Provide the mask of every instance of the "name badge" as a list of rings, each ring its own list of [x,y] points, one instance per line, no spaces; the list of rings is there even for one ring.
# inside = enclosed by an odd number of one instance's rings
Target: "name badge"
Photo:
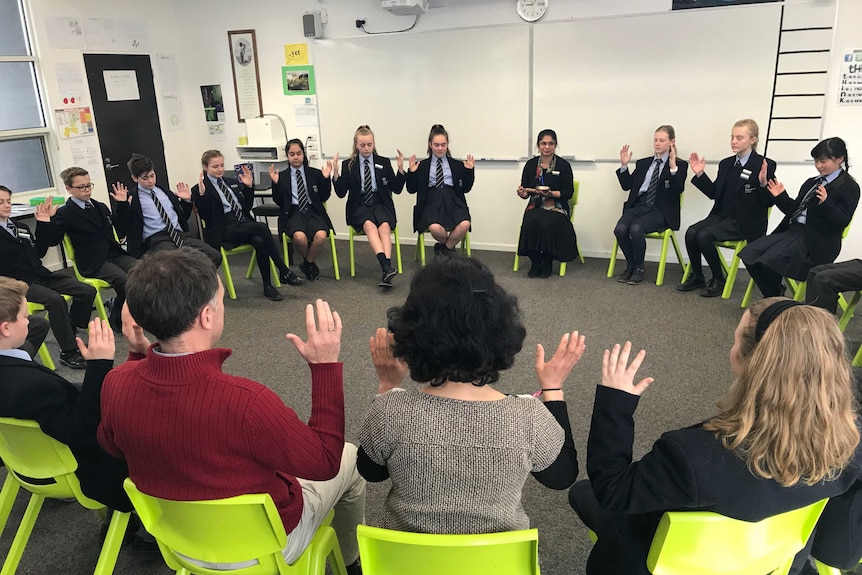
[[[461,179],[458,180],[458,185],[459,187],[463,187],[463,180]]]
[[[743,169],[740,175],[740,179],[744,179],[746,180],[750,178],[752,173],[751,171],[747,169]]]
[[[557,176],[561,173],[557,170],[555,170],[551,172],[552,175]]]
[[[387,178],[383,177],[382,179],[382,183],[384,186],[389,184],[388,183]]]
[[[670,182],[669,180],[665,180],[664,184],[664,188],[667,189],[671,188],[670,187]]]
[[[747,194],[753,193],[755,191],[755,187],[753,185],[746,183],[744,187],[744,193]]]
[[[312,189],[316,194],[318,190],[318,187],[315,183],[313,186],[312,184]]]
[[[382,170],[383,168],[383,166],[379,164],[375,164],[374,163],[375,169]]]
[[[230,187],[234,189],[238,188],[238,184],[231,184]]]

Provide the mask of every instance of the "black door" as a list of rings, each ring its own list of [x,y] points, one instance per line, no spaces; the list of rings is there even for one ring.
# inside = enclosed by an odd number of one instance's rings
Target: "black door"
[[[168,178],[154,86],[150,57],[145,55],[100,54],[85,54],[84,59],[94,116],[106,177],[108,192],[114,182],[132,183],[126,164],[133,152],[149,156],[154,164],[158,182],[168,185]],[[105,71],[133,71],[137,84],[138,99],[128,94],[135,91],[126,89],[121,97],[130,99],[118,100],[116,93],[112,93],[114,99],[109,101],[105,83]]]

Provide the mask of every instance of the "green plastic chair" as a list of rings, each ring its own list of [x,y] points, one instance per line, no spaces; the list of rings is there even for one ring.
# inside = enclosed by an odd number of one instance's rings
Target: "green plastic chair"
[[[862,367],[862,344],[860,344],[860,346],[856,353],[856,354],[853,359],[851,365],[854,367]]]
[[[104,505],[85,496],[81,491],[79,482],[74,473],[78,466],[77,462],[68,447],[43,433],[36,422],[11,418],[0,418],[0,457],[6,465],[8,472],[0,496],[0,533],[5,527],[18,492],[21,487],[32,494],[0,574],[13,575],[16,571],[45,498],[75,500],[87,509],[105,511]],[[109,575],[113,572],[129,519],[130,513],[114,512],[93,575]],[[52,572],[51,565],[43,565],[37,572]]]
[[[414,256],[414,261],[419,261],[424,268],[426,262],[425,247],[425,237],[424,235],[427,230],[419,233],[417,237]],[[471,257],[470,236],[469,230],[460,243],[460,249],[469,257]]]
[[[44,366],[52,370],[56,369],[55,365],[45,343],[43,342],[38,351],[38,355]],[[41,304],[28,301],[28,315],[32,315],[41,311],[45,311],[45,307]],[[46,316],[47,318],[47,311]]]
[[[252,494],[217,500],[199,501],[175,501],[158,498],[142,493],[131,479],[126,479],[124,486],[145,528],[156,540],[167,565],[181,575],[193,573],[200,575],[301,575],[324,575],[327,562],[334,575],[346,575],[346,570],[335,532],[330,523],[334,514],[330,513],[298,560],[292,566],[286,563],[281,552],[288,540],[281,518],[269,494]],[[204,562],[233,563],[256,560],[258,564],[233,570],[217,570],[201,567],[189,561],[188,556]]]
[[[739,254],[747,245],[747,240],[716,241],[712,244],[717,248],[724,248],[733,250],[733,254],[730,262],[725,259],[720,250],[717,250],[723,268],[726,276],[725,286],[720,299],[729,299],[733,289],[741,261]],[[685,272],[682,279],[682,284],[689,278],[691,271],[691,263],[689,262],[685,267]]]
[[[364,231],[357,232],[352,226],[349,226],[349,245],[350,267],[350,273],[351,277],[355,277],[355,262],[354,239],[355,236],[361,236],[365,235]],[[398,275],[403,274],[400,240],[397,224],[393,230],[395,239],[397,269]]]
[[[498,533],[461,535],[411,533],[359,525],[357,531],[363,575],[448,575],[460,573],[474,575],[536,575],[540,573],[538,561],[538,529],[533,529]]]
[[[334,229],[329,229],[329,236],[332,260],[334,271],[334,276],[337,281],[340,280],[340,271],[338,261],[335,239],[335,233]],[[286,232],[282,232],[283,260],[290,265],[292,262],[288,248],[288,244],[292,243],[292,239]],[[326,210],[326,201],[322,204]]]
[[[107,289],[111,289],[110,283],[101,279],[84,277],[78,270],[75,259],[75,251],[68,235],[63,235],[63,244],[65,252],[71,261],[76,278],[79,282],[93,287],[96,291],[96,296],[94,301],[98,316],[103,320],[107,321],[108,317],[100,290]]]
[[[570,221],[573,222],[574,214],[574,209],[578,202],[579,188],[579,181],[574,181],[574,185],[573,194],[569,201],[570,213]],[[520,256],[517,252],[517,240],[516,243],[516,249],[514,259],[513,271],[517,272],[519,269]],[[560,268],[559,273],[560,277],[566,276],[567,262],[560,262]],[[579,260],[581,264],[585,264],[585,260],[578,245],[576,245]],[[519,230],[518,238],[520,238],[520,225]]]
[[[698,511],[668,512],[663,515],[652,542],[647,561],[648,570],[655,575],[722,575],[730,573],[737,575],[787,575],[797,552],[804,547],[827,501],[824,499],[808,506],[773,516],[757,522],[744,522],[714,513]]]
[[[657,286],[663,285],[669,245],[672,242],[679,264],[686,270],[687,266],[684,260],[681,249],[673,230],[669,228],[659,232],[653,232],[645,234],[645,239],[655,239],[662,240],[662,245],[660,258],[656,281]],[[615,273],[615,266],[619,249],[618,241],[615,239],[607,274],[608,279],[614,277]],[[684,194],[680,194],[680,206],[682,203]]]

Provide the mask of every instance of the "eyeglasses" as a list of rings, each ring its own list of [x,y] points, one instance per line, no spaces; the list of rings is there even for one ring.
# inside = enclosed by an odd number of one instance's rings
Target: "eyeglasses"
[[[72,188],[81,191],[87,191],[93,189],[94,185],[94,184],[90,183],[88,184],[81,185],[75,186],[69,186]]]

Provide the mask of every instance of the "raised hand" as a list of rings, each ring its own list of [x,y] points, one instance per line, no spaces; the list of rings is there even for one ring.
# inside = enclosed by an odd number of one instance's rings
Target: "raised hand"
[[[646,354],[645,350],[640,350],[630,364],[628,362],[631,351],[631,342],[627,341],[622,347],[618,344],[613,345],[612,350],[605,350],[602,363],[602,380],[601,385],[620,390],[633,395],[640,396],[654,380],[650,377],[646,378],[634,385],[634,378]]]
[[[204,180],[205,174],[206,173],[202,170],[199,174],[198,185],[199,194],[200,196],[204,196],[206,192]]]
[[[86,361],[98,360],[114,360],[115,347],[114,334],[107,321],[96,318],[90,321],[88,330],[89,336],[89,342],[86,346],[80,337],[76,337],[76,341],[79,351]]]
[[[759,182],[761,187],[767,187],[767,170],[768,168],[766,158],[762,162],[761,168],[758,176]]]
[[[329,304],[321,299],[316,300],[317,323],[315,321],[315,307],[310,304],[306,306],[306,319],[307,341],[303,342],[299,336],[292,333],[286,334],[287,339],[293,343],[299,353],[309,364],[338,362],[340,350],[342,324],[340,316],[331,310]]]
[[[268,169],[268,173],[273,184],[277,184],[279,180],[279,172],[275,169],[274,165],[271,164]]]
[[[333,169],[333,160],[329,160],[322,166],[321,172],[324,178],[329,178],[332,173]]]
[[[669,154],[669,169],[673,170],[677,169],[677,155],[675,145],[675,143],[671,143]]]
[[[385,328],[378,328],[374,336],[369,339],[369,345],[373,363],[379,380],[378,393],[384,393],[394,388],[399,387],[407,375],[409,369],[406,363],[392,355],[392,347],[394,343],[394,335]]]
[[[628,143],[621,148],[620,153],[620,158],[621,164],[624,168],[632,160],[633,154]]]
[[[700,157],[696,152],[692,152],[689,157],[689,164],[696,176],[699,176],[704,172],[706,160],[705,157]]]
[[[396,149],[397,154],[396,159],[397,171],[400,173],[404,173],[404,156],[400,149]]]
[[[35,211],[35,220],[43,222],[50,222],[51,218],[57,213],[57,206],[53,206],[53,196],[50,195],[45,198],[43,202],[37,205]]]
[[[412,154],[409,160],[409,171],[412,173],[417,171],[419,165],[419,161],[417,159],[415,154]]]
[[[241,171],[239,178],[242,183],[247,187],[252,187],[254,181],[253,176],[251,171],[246,164],[242,164]]]
[[[475,163],[474,158],[473,156],[468,154],[467,158],[463,163],[465,168],[470,169],[474,169],[474,165]]]
[[[129,200],[128,191],[127,187],[123,184],[118,182],[112,185],[112,191],[109,192],[110,196],[120,203],[126,202]]]
[[[179,182],[176,187],[175,195],[181,199],[187,202],[191,201],[191,190],[187,183]]]
[[[822,185],[820,185],[815,192],[815,194],[820,202],[817,203],[822,204],[826,200],[828,196],[826,188]]]
[[[585,337],[575,331],[563,334],[556,351],[549,362],[545,363],[545,352],[542,344],[537,344],[536,353],[535,369],[540,383],[543,390],[557,390],[562,387],[568,375],[583,355],[585,348]]]
[[[130,353],[146,354],[151,344],[150,340],[146,336],[142,328],[136,322],[132,316],[127,304],[125,302],[121,311],[122,325],[122,331],[127,343],[128,349]]]
[[[774,178],[768,181],[766,186],[769,192],[772,196],[777,197],[786,191],[783,183]]]

